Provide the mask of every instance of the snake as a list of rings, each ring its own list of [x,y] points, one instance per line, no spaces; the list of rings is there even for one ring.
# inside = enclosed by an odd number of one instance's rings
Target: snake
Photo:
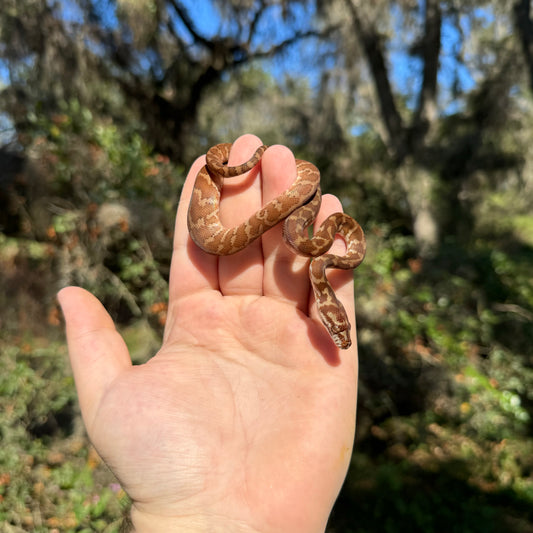
[[[283,240],[294,253],[310,258],[309,277],[320,319],[337,347],[344,349],[351,347],[350,324],[345,308],[335,294],[326,276],[326,269],[333,268],[348,270],[355,269],[363,261],[366,250],[365,234],[358,222],[345,213],[339,212],[329,215],[310,238],[309,229],[315,220],[321,204],[320,173],[317,167],[308,161],[296,159],[297,176],[290,187],[237,226],[225,228],[220,219],[220,201],[224,180],[246,173],[257,165],[268,147],[264,145],[258,147],[249,160],[240,165],[227,166],[232,143],[222,143],[212,147],[207,151],[205,164],[196,175],[187,216],[188,231],[193,242],[205,252],[219,256],[231,255],[242,250],[268,230],[283,221]],[[344,256],[328,253],[336,235],[340,235],[345,240],[346,248]]]

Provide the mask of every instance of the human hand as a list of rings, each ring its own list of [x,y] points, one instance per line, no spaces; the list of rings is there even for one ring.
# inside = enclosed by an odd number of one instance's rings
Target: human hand
[[[350,462],[355,424],[357,372],[356,342],[347,350],[339,351],[318,318],[307,273],[308,260],[294,255],[282,241],[281,224],[234,256],[220,257],[208,255],[193,244],[187,233],[187,211],[195,176],[206,160],[202,157],[193,164],[183,189],[177,216],[170,280],[168,316],[161,350],[144,365],[133,366],[126,347],[107,312],[91,294],[75,286],[63,289],[58,295],[66,321],[69,352],[84,421],[93,444],[119,480],[132,500],[131,518],[136,532],[323,532]],[[286,147],[272,146],[265,152],[260,165],[244,176],[225,181],[220,215],[228,227],[236,224],[287,188],[296,175],[294,157]],[[328,278],[347,311],[355,340],[352,271],[329,271]],[[236,165],[248,160],[261,142],[249,134],[235,141],[228,164]],[[334,196],[324,195],[317,225],[330,214],[342,209]],[[344,244],[336,241],[335,247],[341,255]]]

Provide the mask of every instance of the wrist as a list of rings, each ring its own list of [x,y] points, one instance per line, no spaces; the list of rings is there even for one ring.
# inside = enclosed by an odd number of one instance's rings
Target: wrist
[[[225,517],[204,515],[191,515],[167,517],[157,516],[139,511],[133,506],[131,510],[130,519],[131,528],[126,533],[229,533],[261,533],[257,530],[252,528],[244,523],[226,519]]]

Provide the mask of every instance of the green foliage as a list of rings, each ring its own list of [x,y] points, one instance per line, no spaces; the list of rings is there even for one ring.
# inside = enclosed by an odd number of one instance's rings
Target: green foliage
[[[28,245],[44,249],[39,262],[41,268],[60,270],[67,274],[61,282],[83,285],[101,298],[111,310],[119,310],[126,316],[137,317],[144,313],[150,315],[155,323],[164,324],[164,312],[160,304],[166,301],[167,287],[165,276],[168,271],[172,245],[171,239],[175,210],[183,180],[181,169],[172,164],[168,157],[153,152],[140,135],[141,125],[131,122],[118,124],[81,105],[79,100],[59,101],[59,111],[51,114],[33,112],[28,116],[34,130],[27,149],[41,164],[39,168],[40,189],[37,196],[19,202],[29,206],[21,212],[26,236],[38,236],[37,242]],[[17,241],[17,257],[32,255],[22,250],[21,241]],[[41,208],[43,199],[47,202],[45,209]],[[155,312],[150,311],[155,304],[159,310]]]
[[[91,201],[99,203],[124,197],[125,192],[129,198],[148,198],[167,210],[175,207],[168,200],[178,196],[181,180],[167,157],[154,154],[141,135],[142,125],[135,122],[120,125],[107,118],[100,117],[74,99],[59,104],[60,113],[49,114],[32,112],[28,118],[33,126],[34,143],[32,149],[47,163],[51,182],[59,194],[75,195],[79,201]]]
[[[353,532],[380,531],[467,531],[528,531],[533,503],[531,418],[533,372],[531,344],[533,307],[530,248],[498,238],[503,230],[495,218],[491,226],[485,221],[484,234],[490,230],[491,240],[474,238],[467,250],[456,239],[449,239],[435,258],[425,261],[413,255],[415,248],[412,238],[392,231],[389,225],[376,225],[368,231],[369,256],[355,274],[357,299],[362,391],[359,406],[359,427],[354,458],[347,486],[330,524],[330,532]]]
[[[54,529],[67,532],[92,531],[116,532],[121,511],[127,504],[127,499],[108,472],[104,469],[84,438],[74,436],[74,426],[82,424],[77,412],[75,388],[68,366],[65,345],[35,340],[21,341],[17,346],[11,338],[9,343],[5,341],[0,344],[0,364],[3,370],[0,376],[0,428],[2,445],[0,449],[0,523],[20,528],[25,531],[46,532]]]
[[[512,508],[527,516],[529,503],[511,492],[504,490],[497,492],[487,493],[461,479],[460,475],[464,465],[463,461],[456,461],[442,465],[438,474],[425,471],[406,462],[396,464],[388,463],[375,467],[356,460],[353,465],[360,469],[360,476],[342,494],[333,516],[333,524],[327,529],[327,533],[366,533],[374,531],[393,533],[408,531],[415,533],[439,533],[443,532],[472,533],[511,531],[528,531],[520,529],[520,525],[527,527],[526,522],[514,515]]]
[[[460,406],[465,415],[465,419],[471,431],[475,431],[479,438],[499,441],[503,438],[512,438],[522,433],[526,433],[530,419],[528,411],[523,407],[521,397],[524,392],[518,382],[519,375],[506,381],[507,387],[513,387],[512,389],[503,390],[496,379],[488,376],[473,366],[466,366],[463,374],[459,374],[462,384],[458,391],[458,397],[464,396],[465,401]],[[522,368],[526,375],[526,381],[532,381],[533,374]],[[513,386],[519,385],[518,392]]]

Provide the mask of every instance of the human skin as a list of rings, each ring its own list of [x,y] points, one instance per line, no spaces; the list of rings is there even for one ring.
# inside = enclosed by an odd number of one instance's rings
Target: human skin
[[[188,236],[186,219],[194,178],[206,160],[202,156],[191,166],[178,207],[169,285],[168,316],[161,348],[146,364],[133,366],[125,344],[108,313],[94,296],[79,287],[66,287],[57,294],[65,317],[69,352],[83,417],[90,439],[132,500],[131,518],[135,532],[207,532],[322,533],[349,466],[354,436],[358,369],[356,341],[347,351],[337,349],[318,317],[307,273],[308,261],[289,250],[283,242],[280,224],[242,251],[229,257],[215,257],[200,250]],[[221,217],[226,226],[233,226],[284,191],[295,178],[295,159],[288,148],[274,145],[266,151],[260,164],[246,175],[225,181],[221,204]],[[352,271],[329,271],[328,278],[347,311],[352,326],[351,337],[356,340]],[[233,143],[229,165],[244,163],[262,143],[256,136],[245,135]],[[334,196],[324,195],[317,223],[343,208]],[[342,255],[345,243],[336,240],[333,250]]]

